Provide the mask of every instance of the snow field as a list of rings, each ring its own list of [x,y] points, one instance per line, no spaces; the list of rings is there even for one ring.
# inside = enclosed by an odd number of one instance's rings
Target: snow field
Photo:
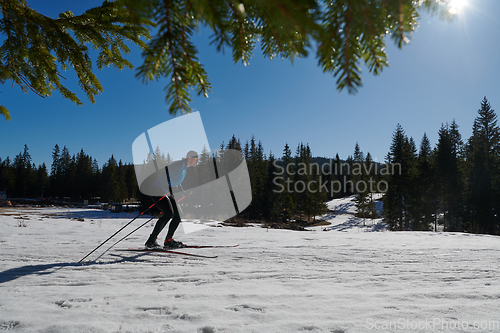
[[[71,209],[72,217],[84,216],[83,222],[68,218],[68,209],[50,209],[0,210],[0,329],[18,332],[337,332],[498,332],[500,323],[500,238],[492,236],[425,232],[360,232],[374,230],[363,225],[345,214],[330,216],[332,226],[314,228],[308,232],[257,228],[212,227],[184,235],[180,227],[175,237],[189,244],[240,245],[236,248],[196,249],[182,249],[186,252],[218,255],[218,259],[204,259],[168,254],[119,252],[104,246],[89,257],[90,261],[77,265],[81,258],[135,216],[131,214],[104,216],[95,211]],[[153,228],[150,223],[115,248],[141,246]],[[141,217],[112,240],[109,245],[146,220]],[[24,220],[28,226],[18,226]]]

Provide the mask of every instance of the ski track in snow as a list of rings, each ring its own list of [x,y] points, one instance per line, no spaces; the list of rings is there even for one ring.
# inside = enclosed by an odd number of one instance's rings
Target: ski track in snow
[[[170,254],[118,252],[112,249],[103,254],[108,246],[145,221],[142,217],[89,257],[87,263],[77,264],[80,259],[136,215],[132,214],[115,215],[92,210],[64,209],[0,209],[0,330],[17,332],[345,332],[499,332],[500,318],[500,237],[452,233],[412,232],[384,232],[380,220],[362,222],[348,214],[331,214],[327,216],[333,224],[306,232],[258,228],[213,227],[185,235],[179,227],[176,237],[188,244],[226,245],[239,244],[238,248],[184,249],[188,252],[220,256],[216,259],[202,259]],[[152,229],[152,223],[147,225],[115,247],[120,248],[142,245]],[[71,219],[69,217],[84,216],[84,222]]]

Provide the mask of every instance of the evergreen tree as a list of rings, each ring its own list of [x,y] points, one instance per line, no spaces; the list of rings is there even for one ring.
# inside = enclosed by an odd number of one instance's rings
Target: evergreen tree
[[[282,205],[283,220],[286,221],[292,218],[295,214],[296,207],[295,206],[295,199],[293,193],[289,189],[286,182],[292,181],[293,177],[288,171],[290,170],[293,173],[294,168],[292,156],[292,152],[290,146],[286,143],[283,150],[282,161],[282,167],[284,168],[284,172],[282,180],[280,183],[282,187],[279,188],[284,190],[280,194],[280,198]]]
[[[32,159],[28,148],[25,144],[23,154],[23,158],[25,170],[25,178],[26,176],[25,183],[26,188],[25,191],[27,196],[32,197],[36,196],[37,189],[36,182],[36,168],[35,164],[32,164]]]
[[[300,220],[302,220],[304,216],[303,215],[307,205],[306,199],[307,197],[307,191],[305,187],[308,181],[307,168],[301,166],[307,162],[307,158],[304,153],[305,148],[302,142],[297,147],[295,152],[294,161],[295,168],[294,169],[293,182],[291,186],[296,204],[296,209]]]
[[[404,142],[404,163],[402,171],[405,177],[405,187],[404,191],[405,199],[405,219],[404,230],[415,230],[415,225],[418,225],[420,218],[418,210],[417,191],[416,181],[417,175],[417,148],[414,139],[411,137]]]
[[[92,164],[92,178],[90,184],[89,184],[91,188],[91,197],[100,197],[100,189],[101,175],[101,171],[98,164],[96,159],[93,159]]]
[[[139,191],[138,184],[136,178],[134,166],[133,164],[129,164],[124,166],[125,170],[124,176],[125,178],[126,194],[126,198],[133,199],[137,198]]]
[[[60,177],[61,184],[60,185],[60,189],[61,191],[60,196],[69,198],[73,198],[74,176],[74,161],[71,156],[68,147],[64,146],[59,159],[58,164],[61,172]]]
[[[335,193],[331,193],[332,198],[337,198],[342,197],[347,195],[347,193],[344,189],[343,185],[345,180],[344,177],[345,176],[343,163],[340,159],[338,152],[335,157],[335,160],[332,173],[335,175],[332,177],[332,181],[337,183],[335,184],[341,184],[337,187],[339,188],[335,188],[331,191],[338,191]]]
[[[43,164],[39,166],[36,171],[36,189],[40,189],[40,192],[35,194],[43,198],[46,192],[43,192],[48,190],[49,180],[49,178],[47,168],[45,163],[41,163]],[[38,190],[34,191],[37,192]]]
[[[274,180],[275,166],[275,158],[271,151],[269,157],[267,161],[267,175],[264,186],[264,194],[265,194],[263,211],[264,209],[264,219],[274,221],[279,219],[281,211],[282,205],[280,201],[281,195],[273,190],[275,185],[273,181]]]
[[[52,161],[50,177],[50,191],[51,195],[56,197],[61,196],[62,190],[61,186],[62,184],[62,169],[60,163],[60,147],[56,144],[53,150],[52,155]]]
[[[353,157],[354,162],[359,163],[363,163],[364,159],[364,155],[360,148],[360,147],[358,142],[357,141],[355,147]]]
[[[119,165],[116,161],[113,155],[103,167],[102,172],[102,177],[101,198],[106,202],[110,202],[114,201],[118,202],[122,202],[125,197],[124,191],[125,185],[119,167]]]
[[[129,198],[128,195],[126,183],[126,166],[121,159],[118,163],[118,189],[117,189],[119,201],[122,202],[126,199]]]
[[[14,171],[14,191],[13,195],[16,197],[26,197],[27,193],[27,174],[25,156],[26,154],[20,153],[15,156],[13,163]]]
[[[384,218],[386,222],[391,230],[403,230],[404,225],[405,211],[405,176],[401,173],[389,174],[387,179],[388,189],[383,199],[384,211]],[[401,125],[399,123],[392,137],[392,141],[386,162],[389,164],[399,164],[402,173],[402,168],[404,156],[404,143],[406,139],[405,133]]]
[[[463,176],[461,172],[459,153],[461,149],[461,137],[458,131],[458,126],[454,121],[453,132],[448,124],[442,125],[439,131],[439,137],[436,150],[436,177],[437,192],[439,196],[439,202],[444,218],[444,231],[457,231],[463,229],[462,222],[463,210],[461,194],[463,193],[463,188],[462,184]]]
[[[498,216],[500,209],[499,197],[500,197],[499,175],[500,137],[500,129],[497,123],[497,116],[485,96],[482,102],[473,126],[473,133],[468,143],[467,152],[468,174],[468,216],[471,222],[467,227],[472,232],[479,233],[500,234]]]
[[[250,205],[247,209],[249,214],[254,218],[260,218],[262,214],[262,208],[264,204],[265,193],[264,193],[267,174],[267,169],[262,144],[259,140],[257,144],[255,137],[252,135],[250,142],[247,146],[247,165],[249,171],[252,195],[252,201]]]
[[[0,166],[0,188],[2,191],[6,191],[8,197],[12,197],[14,193],[15,189],[15,179],[13,167],[9,157],[8,156],[5,160],[1,161]]]
[[[353,157],[352,172],[352,176],[351,180],[353,183],[353,189],[355,193],[355,200],[356,216],[363,218],[363,223],[365,223],[365,218],[369,217],[369,189],[364,185],[367,185],[367,176],[364,171],[365,169],[365,164],[364,155],[359,146],[358,142],[356,142]]]
[[[424,133],[420,145],[417,164],[416,194],[416,215],[418,219],[415,221],[413,229],[416,230],[426,231],[430,230],[435,220],[437,208],[437,199],[435,194],[434,181],[434,169],[432,161],[432,150],[430,141],[428,138],[426,133]]]
[[[74,188],[73,193],[74,197],[80,199],[89,199],[92,194],[92,189],[91,185],[93,177],[92,161],[92,157],[84,153],[82,148],[81,151],[74,157],[75,161],[75,175],[73,183]]]
[[[311,218],[315,219],[316,216],[324,212],[326,208],[325,203],[327,199],[325,192],[320,192],[318,183],[319,175],[319,166],[317,163],[313,164],[311,150],[309,144],[300,143],[297,148],[295,158],[295,168],[293,180],[293,185],[294,195],[297,209],[301,219],[307,217],[307,221],[311,221]]]
[[[311,192],[308,187],[313,179],[313,173],[311,167],[312,160],[312,156],[310,148],[308,144],[302,145],[300,155],[301,153],[300,160],[305,166],[306,172],[300,175],[305,185],[304,191],[302,192],[303,204],[302,208],[304,212],[307,217],[307,222],[314,215],[315,205],[316,204],[314,196]]]
[[[233,135],[226,148],[228,149],[232,149],[240,151],[242,151],[242,149],[241,144],[239,139],[236,139],[235,135]]]
[[[368,152],[365,159],[364,164],[366,167],[364,176],[364,180],[367,184],[367,195],[365,201],[365,205],[363,208],[363,213],[364,217],[368,217],[372,219],[372,220],[380,217],[376,209],[376,205],[373,197],[374,193],[370,187],[376,182],[376,165],[373,161],[370,153]]]
[[[387,156],[387,161],[388,165],[394,172],[391,171],[387,176],[388,189],[383,199],[384,205],[384,218],[386,222],[391,230],[411,230],[411,222],[415,215],[415,204],[412,200],[412,193],[414,193],[413,181],[415,169],[416,155],[416,148],[413,139],[408,139],[401,125],[399,123],[393,135],[390,151]]]
[[[27,198],[36,196],[36,192],[37,187],[36,182],[36,167],[31,162],[31,156],[28,148],[25,144],[23,152],[20,152],[15,158],[12,165],[14,186],[12,196]]]

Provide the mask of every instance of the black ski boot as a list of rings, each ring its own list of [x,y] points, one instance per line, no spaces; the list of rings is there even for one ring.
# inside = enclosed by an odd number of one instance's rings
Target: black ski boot
[[[157,243],[156,239],[157,238],[153,239],[150,237],[145,244],[145,247],[148,249],[161,248],[161,246]]]
[[[187,246],[183,243],[178,241],[176,241],[172,239],[166,239],[164,243],[164,248],[169,249],[173,249],[186,247]]]

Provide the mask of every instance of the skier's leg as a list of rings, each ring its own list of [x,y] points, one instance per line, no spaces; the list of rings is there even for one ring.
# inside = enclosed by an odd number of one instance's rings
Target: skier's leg
[[[158,201],[161,198],[157,197],[151,198],[157,202],[156,206],[161,210],[163,214],[158,220],[151,234],[146,243],[146,245],[153,245],[156,241],[157,238],[160,233],[165,227],[168,222],[172,216],[172,212],[169,204],[165,201],[168,197],[162,200]]]
[[[167,241],[172,239],[175,232],[181,221],[181,219],[175,199],[173,197],[169,197],[169,199],[172,205],[173,211],[172,221],[170,222],[169,227],[166,238]]]

